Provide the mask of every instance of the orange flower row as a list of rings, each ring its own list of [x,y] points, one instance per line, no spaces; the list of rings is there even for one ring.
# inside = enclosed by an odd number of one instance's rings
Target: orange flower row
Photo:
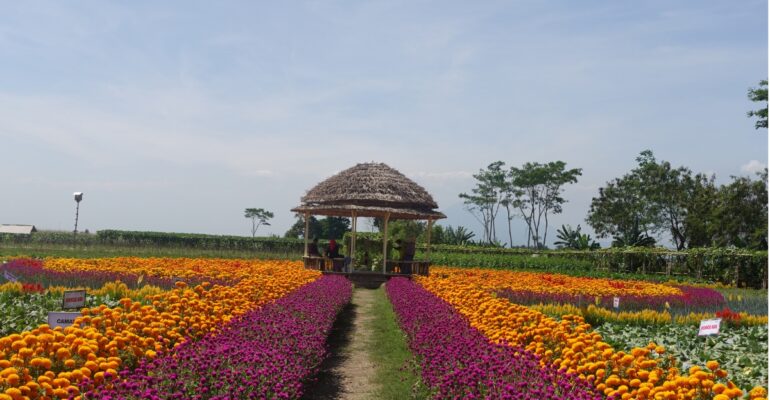
[[[541,293],[584,295],[592,299],[597,296],[653,296],[682,295],[681,290],[675,287],[643,281],[580,277],[549,273],[495,270],[475,268],[463,269],[440,267],[432,267],[431,272],[434,276],[450,281],[460,281],[487,290],[510,289],[516,291],[520,290]]]
[[[0,338],[0,400],[13,399],[63,399],[72,394],[79,395],[79,386],[87,377],[95,385],[111,385],[119,370],[133,365],[145,357],[154,358],[159,351],[169,350],[188,338],[197,338],[216,330],[231,319],[265,303],[276,299],[317,278],[320,273],[301,268],[301,263],[280,261],[244,261],[243,280],[231,287],[212,285],[205,283],[189,289],[184,282],[178,282],[176,289],[150,296],[151,304],[143,305],[128,298],[121,299],[119,307],[111,308],[104,306],[84,309],[72,327],[52,329],[45,324],[31,331]],[[110,259],[86,260],[89,266],[99,266],[102,260],[103,270],[120,264]],[[147,261],[150,268],[142,270],[142,259],[135,259],[134,272],[140,270],[144,273],[157,266],[155,260]],[[220,267],[219,260],[211,260],[205,270],[214,272]],[[201,260],[190,260],[189,268],[197,268],[207,265]],[[180,272],[185,264],[181,261],[174,264],[175,273]]]
[[[551,363],[592,383],[606,395],[624,399],[711,399],[718,395],[733,398],[741,397],[744,393],[731,382],[726,380],[727,373],[718,367],[717,362],[710,363],[709,369],[692,368],[687,374],[674,367],[674,359],[665,355],[665,349],[652,343],[647,348],[634,348],[628,353],[614,349],[579,316],[565,315],[558,321],[532,309],[496,297],[489,289],[509,285],[520,285],[520,282],[507,282],[515,273],[508,272],[446,269],[437,268],[430,277],[418,277],[417,281],[430,291],[451,304],[469,319],[470,324],[482,332],[493,341],[503,341],[509,344],[522,346],[541,356],[542,363]],[[763,388],[757,388],[750,393],[752,399],[767,396]],[[530,281],[530,289],[539,285]]]
[[[253,268],[271,268],[263,265],[264,261],[260,260],[216,259],[164,258],[116,257],[118,258],[90,259],[45,258],[43,268],[66,272],[95,270],[100,272],[104,270],[150,276],[185,279],[196,278],[204,278],[214,281],[235,281],[250,277]],[[279,266],[273,266],[272,268],[283,268],[284,262]]]

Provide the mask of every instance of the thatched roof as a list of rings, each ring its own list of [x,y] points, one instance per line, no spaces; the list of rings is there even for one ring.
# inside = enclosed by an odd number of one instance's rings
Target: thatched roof
[[[396,170],[382,163],[362,163],[341,172],[321,182],[311,189],[301,199],[302,205],[291,210],[297,212],[306,212],[323,215],[350,216],[354,210],[358,216],[383,216],[388,212],[392,218],[409,219],[446,218],[444,214],[435,210],[439,206],[425,189]]]

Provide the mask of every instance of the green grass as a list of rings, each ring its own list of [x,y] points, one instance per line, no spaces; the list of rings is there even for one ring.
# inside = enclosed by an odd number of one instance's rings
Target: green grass
[[[376,382],[379,388],[375,398],[397,400],[415,398],[423,399],[428,397],[426,389],[421,383],[417,366],[406,342],[406,337],[399,327],[390,302],[385,294],[384,287],[376,291],[377,300],[373,308],[374,318],[372,325],[371,359],[377,365]]]

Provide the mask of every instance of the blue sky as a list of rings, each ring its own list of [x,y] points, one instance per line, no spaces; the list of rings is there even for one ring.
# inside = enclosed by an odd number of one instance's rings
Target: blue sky
[[[746,175],[768,164],[767,132],[755,131],[746,111],[757,107],[746,99],[747,89],[768,76],[767,2],[680,1],[441,2],[166,2],[5,2],[0,13],[0,99],[0,223],[30,223],[44,229],[71,230],[74,220],[73,191],[86,192],[81,208],[80,229],[126,229],[248,235],[250,224],[241,216],[245,207],[262,207],[276,212],[272,226],[260,232],[282,234],[294,220],[289,210],[317,182],[361,161],[386,162],[427,188],[450,218],[444,223],[480,229],[456,195],[473,187],[472,174],[496,159],[511,165],[558,160],[583,169],[581,180],[564,191],[568,202],[552,224],[583,224],[591,199],[603,184],[633,168],[635,155],[651,148],[658,158],[716,175],[720,183],[735,175]],[[517,219],[515,245],[525,240],[525,224]]]

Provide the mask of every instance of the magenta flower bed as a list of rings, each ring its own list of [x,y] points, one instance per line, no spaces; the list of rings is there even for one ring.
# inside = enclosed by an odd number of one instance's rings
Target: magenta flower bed
[[[35,259],[22,258],[11,260],[0,267],[0,269],[7,271],[21,283],[40,284],[44,287],[56,286],[79,287],[98,289],[108,282],[120,281],[126,284],[132,290],[144,285],[151,285],[167,289],[175,287],[176,279],[151,276],[144,276],[139,284],[139,275],[128,273],[120,273],[112,271],[86,271],[64,272],[44,269],[44,261]],[[194,279],[184,279],[187,284],[194,287],[204,281],[214,284],[224,285],[229,283],[219,279],[192,278]],[[2,272],[0,278],[4,279]]]
[[[481,332],[471,326],[452,306],[406,278],[393,278],[387,283],[386,292],[392,303],[401,328],[407,335],[410,349],[417,359],[421,369],[422,380],[436,399],[598,399],[605,398],[578,376],[561,371],[550,365],[541,367],[537,356],[519,347],[491,343]]]
[[[719,292],[713,289],[688,286],[677,286],[682,291],[682,295],[653,296],[620,296],[620,310],[629,311],[635,311],[646,309],[661,311],[666,310],[666,302],[669,306],[669,312],[680,314],[687,314],[691,312],[716,312],[727,306],[724,296]],[[497,292],[497,294],[517,304],[528,305],[543,303],[568,304],[576,305],[595,304],[595,298],[590,296],[582,296],[566,294],[542,293],[506,289]],[[610,310],[613,306],[613,296],[602,296],[599,305]]]
[[[217,335],[208,335],[199,341],[183,343],[173,351],[150,362],[143,362],[133,372],[121,371],[121,380],[113,390],[86,393],[85,399],[294,399],[303,395],[303,384],[317,372],[322,361],[326,356],[326,339],[338,314],[350,300],[352,293],[351,284],[345,277],[325,276],[275,301],[232,321]]]

